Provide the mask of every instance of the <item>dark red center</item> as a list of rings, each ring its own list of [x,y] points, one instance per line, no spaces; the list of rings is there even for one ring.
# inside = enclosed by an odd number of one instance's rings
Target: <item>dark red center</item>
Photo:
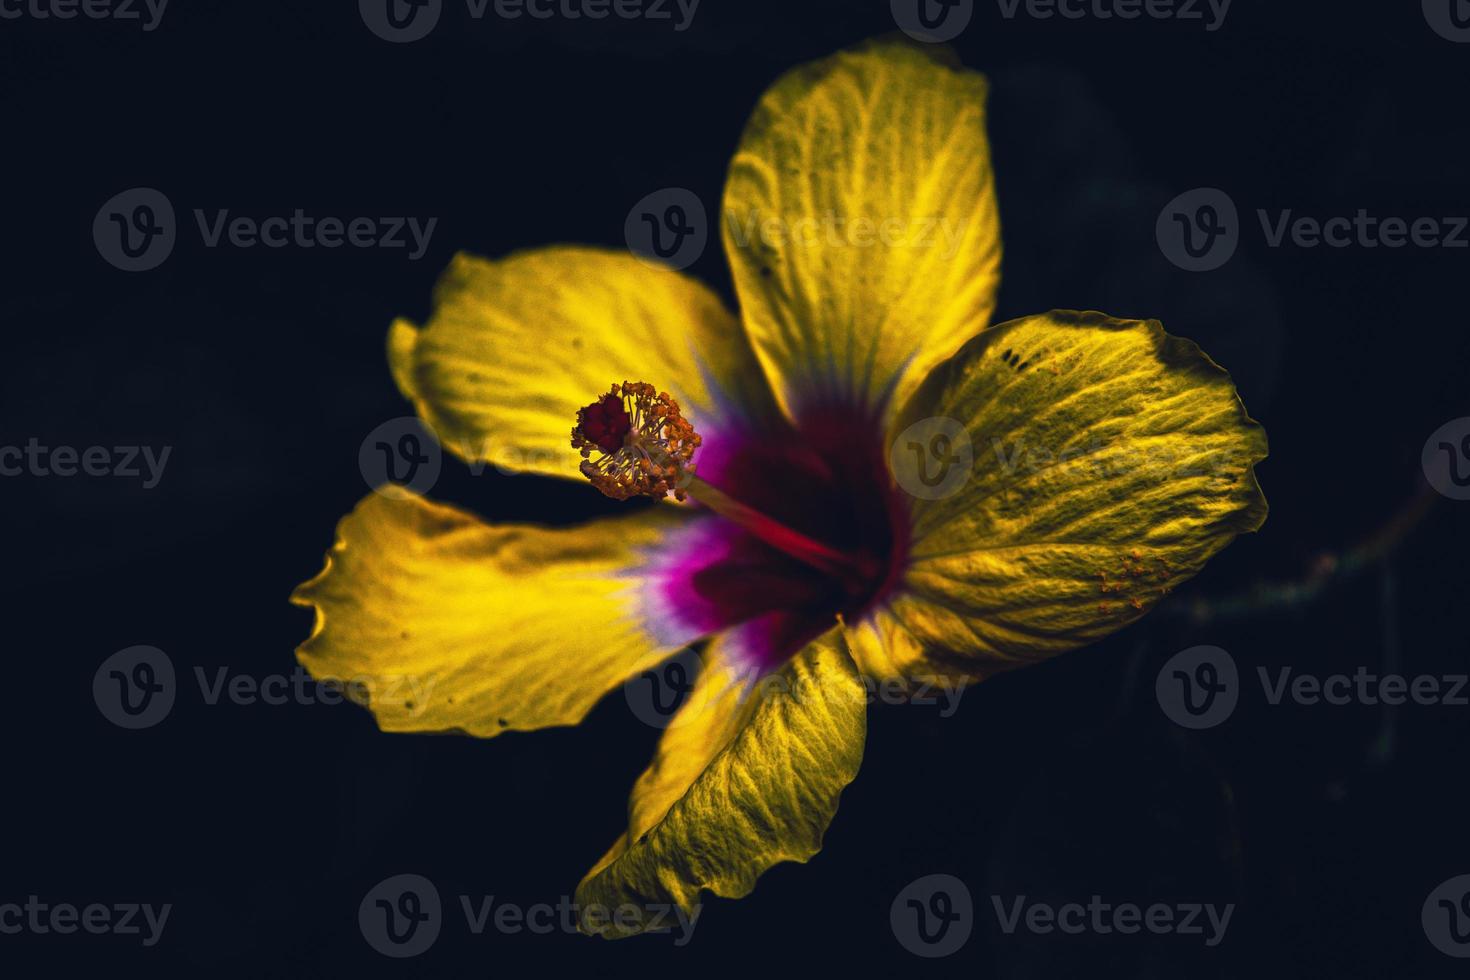
[[[605,453],[615,453],[623,447],[625,438],[631,430],[631,421],[620,396],[609,394],[580,410],[580,425],[582,433]]]
[[[846,566],[839,571],[821,570],[784,552],[733,524],[725,530],[721,558],[692,568],[685,584],[688,594],[723,626],[742,623],[749,654],[764,666],[774,666],[828,628],[839,614],[852,623],[876,605],[896,585],[907,552],[909,521],[905,500],[890,478],[878,419],[854,411],[834,408],[807,412],[797,427],[781,423],[775,432],[711,434],[697,460],[699,475],[735,499],[846,556]]]

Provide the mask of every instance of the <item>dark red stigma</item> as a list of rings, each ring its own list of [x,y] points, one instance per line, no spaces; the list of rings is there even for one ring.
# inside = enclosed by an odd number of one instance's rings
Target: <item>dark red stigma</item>
[[[622,398],[613,394],[607,394],[597,401],[581,409],[579,413],[579,426],[583,435],[605,453],[615,453],[623,448],[626,437],[631,430],[631,420],[624,406]]]

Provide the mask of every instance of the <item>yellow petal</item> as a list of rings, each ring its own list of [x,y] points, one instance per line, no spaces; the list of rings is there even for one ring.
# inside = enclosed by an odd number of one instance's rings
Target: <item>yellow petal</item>
[[[852,631],[849,640],[864,671],[878,676],[957,675],[979,678],[1089,643],[1139,618],[1239,534],[1259,528],[1268,510],[1252,467],[1267,455],[1265,431],[1248,416],[1226,372],[1188,341],[1166,334],[1158,322],[1117,320],[1095,313],[1055,312],[1005,323],[980,334],[926,380],[893,428],[900,431],[931,417],[954,419],[970,435],[974,469],[952,494],[934,499],[911,496],[913,532],[909,566],[897,596]],[[902,461],[924,459],[936,478],[941,464],[931,445],[904,446],[901,431],[892,457],[900,486],[915,478]],[[945,459],[964,454],[952,441]]]
[[[718,753],[749,720],[758,700],[754,695],[757,673],[726,652],[727,640],[722,636],[715,638],[703,655],[703,666],[686,703],[682,705],[663,732],[652,762],[637,780],[629,799],[629,837],[636,840],[656,826]]]
[[[842,789],[857,775],[865,736],[864,688],[836,627],[800,651],[778,671],[756,682],[720,652],[719,640],[708,651],[710,663],[666,733],[651,768],[638,780],[630,806],[630,829],[577,887],[582,930],[617,939],[698,915],[695,906],[703,889],[731,899],[749,894],[761,873],[781,861],[805,862],[820,849],[824,831],[835,814]]]
[[[487,461],[508,470],[583,479],[569,437],[579,409],[605,394],[612,382],[645,381],[673,395],[704,438],[743,415],[758,418],[775,410],[768,389],[738,324],[712,292],[692,278],[623,253],[583,247],[557,247],[519,253],[497,261],[458,254],[436,287],[433,315],[422,330],[401,318],[391,326],[388,344],[390,367],[398,386],[449,449],[470,462]]]
[[[765,93],[748,124],[725,186],[722,229],[747,330],[783,407],[796,419],[814,402],[837,399],[871,407],[888,400],[896,410],[932,367],[989,322],[999,278],[1000,236],[985,119],[986,80],[979,74],[942,65],[930,51],[892,42],[875,44],[795,69]]]
[[[488,525],[467,513],[410,496],[400,500],[372,494],[339,524],[336,542],[320,575],[298,587],[291,601],[316,609],[314,632],[298,650],[299,661],[318,680],[335,679],[372,710],[381,729],[392,731],[460,731],[477,736],[577,723],[604,693],[696,638],[697,630],[681,630],[652,599],[657,547],[675,530],[700,519],[674,508],[653,508],[568,529]]]

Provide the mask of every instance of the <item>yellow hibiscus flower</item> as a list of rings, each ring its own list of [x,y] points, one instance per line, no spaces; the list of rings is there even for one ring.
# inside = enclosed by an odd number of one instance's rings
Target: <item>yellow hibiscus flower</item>
[[[775,863],[810,859],[860,763],[865,735],[865,683],[970,682],[1087,644],[1137,619],[1267,511],[1252,466],[1266,456],[1266,436],[1243,408],[1228,375],[1190,342],[1166,335],[1158,323],[1058,311],[987,327],[998,285],[1000,238],[985,120],[986,79],[915,47],[883,41],[793,70],[761,97],[728,172],[721,225],[741,313],[735,318],[706,286],[631,255],[584,247],[548,247],[493,261],[459,255],[440,282],[427,326],[395,321],[387,343],[393,379],[447,446],[470,461],[514,461],[523,471],[592,482],[614,496],[674,494],[666,503],[566,529],[494,524],[416,496],[368,495],[340,525],[324,570],[292,596],[317,614],[298,659],[318,680],[354,678],[384,731],[457,731],[479,736],[577,723],[604,694],[696,641],[708,640],[695,686],[630,795],[627,830],[578,886],[583,929],[613,937],[645,930],[658,917],[588,914],[628,906],[691,911],[703,890],[739,898]]]

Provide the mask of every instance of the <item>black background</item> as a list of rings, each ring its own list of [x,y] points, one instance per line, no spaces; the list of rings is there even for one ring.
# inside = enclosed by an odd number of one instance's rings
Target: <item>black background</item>
[[[1198,623],[1181,614],[1193,601],[1300,576],[1388,521],[1420,487],[1419,450],[1432,430],[1467,411],[1466,250],[1267,247],[1254,213],[1465,215],[1470,50],[1430,31],[1418,5],[1235,1],[1220,31],[1181,21],[1009,20],[983,1],[955,51],[992,78],[991,127],[1006,247],[998,320],[1057,307],[1156,317],[1227,365],[1272,443],[1259,475],[1273,511],[1261,533],[1240,538],[1165,607],[1107,642],[966,691],[954,718],[922,705],[873,707],[865,761],[816,860],[772,869],[745,901],[708,900],[689,947],[652,936],[611,944],[574,935],[470,935],[457,913],[458,894],[528,905],[565,896],[621,829],[627,791],[658,738],[615,693],[579,727],[492,739],[382,735],[358,707],[205,705],[192,669],[262,677],[291,671],[311,614],[285,602],[293,585],[317,572],[337,521],[364,492],[357,447],[376,424],[408,412],[388,377],[382,343],[392,315],[424,318],[435,277],[457,249],[490,255],[557,241],[621,245],[626,211],[650,190],[682,185],[714,208],[743,120],[764,87],[786,68],[894,28],[886,2],[703,0],[688,32],[646,21],[472,21],[454,1],[429,39],[397,46],[370,35],[353,4],[172,2],[156,32],[112,21],[0,20],[0,124],[3,128],[0,444],[173,446],[164,481],[28,477],[0,479],[4,566],[2,901],[174,903],[158,947],[117,936],[0,936],[0,960],[19,975],[86,960],[134,975],[247,977],[894,973],[1011,977],[1429,977],[1461,967],[1429,946],[1418,918],[1431,888],[1469,870],[1465,707],[1269,706],[1254,683],[1226,725],[1190,734],[1163,717],[1151,692],[1162,661],[1194,643],[1222,645],[1252,678],[1258,665],[1324,674],[1397,660],[1405,674],[1465,672],[1468,505],[1442,500],[1389,560],[1309,604],[1228,623]],[[1197,937],[1003,935],[989,895],[1084,901],[1095,892],[1119,901],[1237,902],[1225,943],[1207,950]],[[191,222],[194,207],[264,217],[299,207],[315,215],[439,217],[428,255],[411,263],[401,250],[205,249]],[[428,875],[451,907],[443,937],[416,961],[383,959],[358,934],[356,905],[374,882],[401,871]],[[1225,269],[1192,275],[1165,262],[1153,238],[1163,202],[1197,185],[1225,188],[1240,208],[1245,241]],[[574,521],[611,508],[585,488],[448,464],[434,494],[497,520]],[[966,880],[979,911],[975,935],[953,957],[926,962],[903,950],[888,927],[889,902],[912,879],[942,871]],[[91,702],[91,678],[103,658],[134,643],[167,650],[184,682],[171,717],[141,733],[114,728]],[[160,269],[128,275],[100,259],[89,229],[103,201],[135,185],[160,188],[181,214],[180,243]],[[713,244],[690,270],[731,297],[723,256]]]

